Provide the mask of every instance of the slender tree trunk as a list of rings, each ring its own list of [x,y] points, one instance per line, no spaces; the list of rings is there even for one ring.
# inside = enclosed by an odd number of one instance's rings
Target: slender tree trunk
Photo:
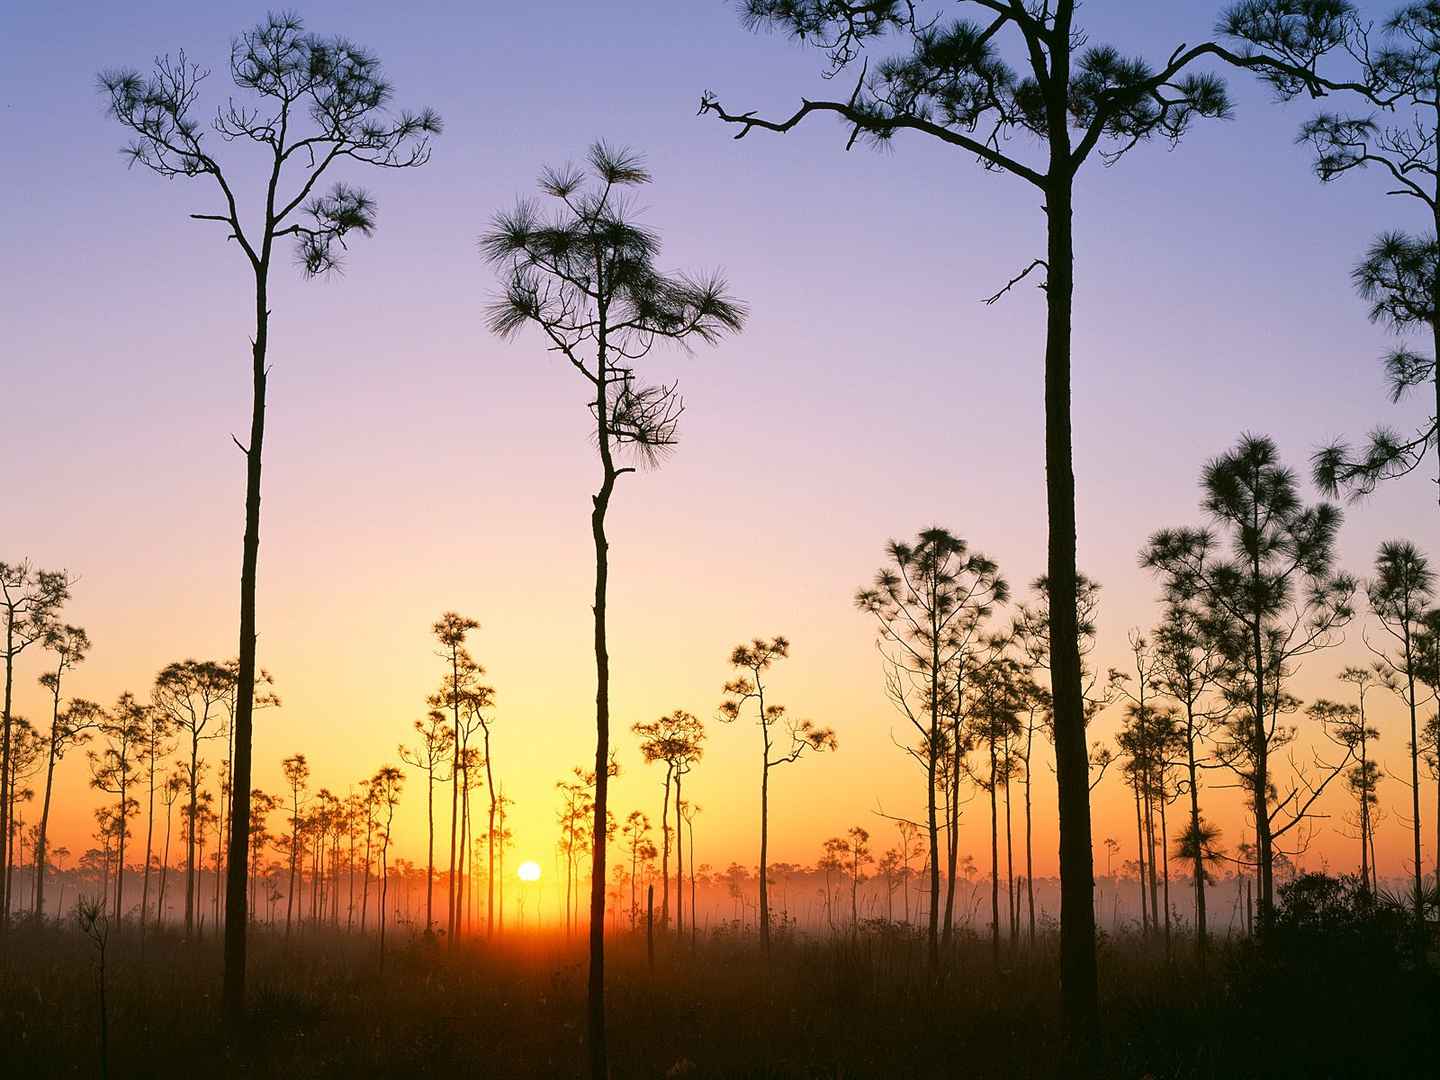
[[[248,923],[245,885],[247,870],[252,765],[253,712],[255,692],[257,635],[256,612],[262,465],[266,405],[268,326],[267,284],[272,227],[268,219],[262,257],[256,268],[256,328],[252,351],[252,412],[249,444],[246,448],[246,501],[240,594],[239,654],[234,725],[234,755],[230,780],[232,792],[225,906],[224,967],[222,1010],[226,1026],[233,1036],[243,1019],[246,981],[246,954]],[[275,181],[280,166],[277,160],[270,184],[270,204],[273,209]]]
[[[1146,845],[1151,918],[1156,930],[1160,929],[1161,918],[1159,900],[1159,886],[1156,851],[1154,766],[1152,761],[1145,761],[1143,796],[1144,826],[1144,841]],[[1152,755],[1156,750],[1152,747],[1148,752]]]
[[[496,791],[491,760],[491,749],[489,728],[487,723],[484,727],[485,761],[488,793],[487,860],[487,937],[493,937],[495,929],[495,873]]]
[[[157,893],[156,927],[158,932],[163,926],[165,898],[169,866],[169,857],[172,821],[173,817],[173,801],[166,806],[167,817],[160,878]]]
[[[381,848],[381,862],[382,870],[378,911],[379,931],[379,947],[382,964],[385,953],[386,912],[388,897],[388,828],[387,837]]]
[[[1208,933],[1206,903],[1206,873],[1204,845],[1201,833],[1201,818],[1198,797],[1198,769],[1194,747],[1195,741],[1193,711],[1193,702],[1187,701],[1187,766],[1190,801],[1190,827],[1195,846],[1192,871],[1194,878],[1197,942],[1198,953],[1203,968],[1208,950]]]
[[[1034,947],[1036,939],[1036,915],[1033,876],[1032,814],[1030,764],[1031,754],[1033,747],[1033,725],[1027,737],[1027,747],[1025,765],[1024,792],[1025,834],[1026,886],[1028,906],[1028,938],[1030,946]]]
[[[1047,91],[1051,164],[1045,202],[1048,220],[1047,323],[1045,374],[1049,608],[1051,625],[1051,665],[1060,839],[1062,1012],[1068,1038],[1088,1054],[1098,1038],[1098,990],[1093,896],[1094,884],[1089,794],[1089,766],[1078,634],[1075,499],[1071,418],[1071,329],[1073,301],[1072,172],[1068,126],[1069,21],[1068,15],[1052,32],[1059,46],[1051,48],[1051,85]]]
[[[56,764],[56,748],[54,738],[54,720],[52,720],[52,733],[46,771],[46,776],[41,815],[37,832],[35,858],[35,875],[34,914],[37,921],[44,918],[44,888],[48,857],[47,850],[48,824],[52,797],[54,772]]]
[[[683,935],[683,887],[684,886],[682,840],[683,818],[681,812],[681,778],[683,770],[677,768],[675,780],[675,801],[676,823],[675,831],[676,875],[676,927],[677,935]]]
[[[1410,752],[1413,826],[1413,878],[1418,947],[1424,957],[1426,933],[1425,925],[1424,876],[1422,857],[1422,832],[1419,765],[1420,755],[1416,691],[1411,639],[1411,617],[1407,609],[1403,628],[1410,731]]]
[[[927,756],[927,799],[929,854],[929,902],[927,940],[927,959],[929,971],[932,977],[938,974],[940,963],[939,923],[940,907],[940,890],[939,827],[936,789],[937,785],[939,742],[937,694],[932,684],[931,719],[929,746]]]
[[[1006,885],[1007,899],[1008,930],[1009,934],[1008,943],[1010,949],[1013,954],[1018,936],[1019,907],[1018,902],[1018,893],[1014,873],[1014,853],[1012,819],[1011,792],[1008,771],[1008,751],[1007,753],[1007,771],[1004,785],[1006,820],[1007,881]]]
[[[447,890],[447,946],[454,947],[456,936],[456,888],[457,832],[459,805],[461,734],[459,714],[458,671],[458,646],[452,646],[451,654],[452,666],[452,681],[451,685],[453,730],[451,784],[452,789]]]
[[[361,934],[365,934],[368,918],[368,908],[369,882],[372,854],[373,819],[369,817],[369,811],[367,811],[366,835],[364,853],[364,862],[362,878],[362,914],[360,930]]]
[[[991,935],[992,969],[998,972],[1000,965],[999,883],[998,815],[995,744],[993,738],[989,740],[989,760],[990,768],[988,780],[991,826],[991,850],[992,862],[991,885]]]
[[[1142,929],[1142,937],[1148,937],[1150,927],[1149,910],[1147,904],[1145,838],[1141,806],[1140,779],[1138,774],[1135,779],[1135,796],[1137,839],[1137,877],[1139,889]]]
[[[1273,854],[1268,803],[1268,748],[1264,688],[1264,661],[1261,624],[1257,618],[1251,625],[1251,646],[1255,660],[1253,675],[1255,681],[1254,726],[1252,737],[1253,774],[1251,778],[1251,795],[1256,831],[1259,929],[1262,937],[1269,928],[1273,912]],[[1259,580],[1258,557],[1251,560],[1254,580]]]
[[[660,914],[660,924],[662,928],[668,926],[669,914],[669,861],[671,846],[671,832],[668,822],[671,786],[674,769],[673,763],[667,760],[662,807],[662,890]]]
[[[9,776],[11,772],[13,675],[15,659],[17,654],[14,637],[15,610],[8,609],[6,623],[5,680],[3,710],[3,731],[0,735],[0,941],[7,933],[10,898],[8,892],[8,855],[4,838],[9,836],[11,830],[9,792]]]
[[[768,894],[768,783],[769,776],[768,738],[767,734],[767,746],[762,766],[760,859],[758,888],[760,932],[762,951],[768,962],[771,948]]]
[[[147,825],[145,859],[142,881],[142,899],[140,917],[140,933],[143,940],[148,917],[148,905],[153,847],[156,761],[155,746],[152,740],[149,747]]]
[[[299,838],[298,793],[295,793],[292,811],[292,831],[289,864],[289,881],[287,891],[287,906],[286,937],[289,938],[291,931],[293,914],[297,907],[297,868],[300,850]]]
[[[456,906],[455,921],[457,938],[464,932],[463,914],[469,890],[469,823],[470,789],[468,771],[468,765],[462,767],[461,790],[461,821],[459,851],[459,875],[456,885]]]
[[[189,774],[189,811],[186,832],[187,843],[185,921],[185,932],[188,939],[193,932],[196,909],[196,839],[198,796],[198,733],[192,731],[192,744]]]
[[[1368,758],[1367,740],[1365,736],[1365,720],[1362,709],[1360,720],[1360,773],[1362,784],[1360,791],[1360,824],[1361,830],[1360,845],[1361,849],[1360,874],[1363,886],[1367,892],[1372,890],[1369,860],[1369,796],[1367,764]]]
[[[596,403],[597,429],[603,467],[602,486],[594,498],[591,519],[595,558],[594,621],[594,648],[596,664],[596,727],[595,786],[592,847],[587,1014],[587,1043],[592,1080],[608,1080],[608,1057],[605,1022],[604,964],[604,930],[609,762],[609,663],[606,615],[608,576],[608,544],[604,521],[617,475],[612,460],[607,408],[608,370],[605,361],[605,305],[599,309],[600,336]]]
[[[1170,903],[1170,879],[1168,861],[1168,835],[1166,807],[1162,776],[1162,787],[1159,801],[1161,830],[1160,841],[1162,865],[1162,897],[1164,905],[1164,938],[1167,961],[1172,957],[1172,943]]]
[[[121,931],[123,914],[124,870],[125,839],[128,830],[127,803],[127,785],[122,782],[120,785],[118,814],[117,861],[117,872],[114,911],[114,918],[117,934]]]

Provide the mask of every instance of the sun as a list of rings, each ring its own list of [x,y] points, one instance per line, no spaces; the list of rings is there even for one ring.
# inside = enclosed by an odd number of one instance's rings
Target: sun
[[[541,873],[541,868],[537,862],[531,861],[524,861],[518,868],[517,872],[518,876],[522,881],[531,882],[539,880]]]

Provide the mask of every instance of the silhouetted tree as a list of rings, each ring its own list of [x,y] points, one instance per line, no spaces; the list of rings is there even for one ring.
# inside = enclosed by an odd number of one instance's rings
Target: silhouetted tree
[[[1169,840],[1165,819],[1165,809],[1172,797],[1168,776],[1182,739],[1177,710],[1157,705],[1152,694],[1149,702],[1133,699],[1126,706],[1126,720],[1116,740],[1126,757],[1125,774],[1135,793],[1140,826],[1137,841],[1140,845],[1142,876],[1148,879],[1150,921],[1152,928],[1158,932],[1163,927],[1167,958],[1171,948],[1171,929],[1168,896],[1168,862]],[[1145,640],[1136,635],[1137,660],[1147,651]],[[1164,901],[1162,905],[1159,862],[1164,861]],[[1146,884],[1142,881],[1142,914]],[[1143,659],[1136,666],[1143,670]]]
[[[645,852],[654,850],[654,844],[648,839],[652,823],[642,811],[636,810],[629,812],[622,827],[622,833],[626,841],[630,854],[629,878],[630,888],[630,907],[629,914],[631,929],[635,928],[639,912],[639,903],[637,891],[639,869],[653,854],[646,857]],[[668,793],[663,805],[668,806]]]
[[[1401,334],[1419,330],[1430,334],[1430,355],[1402,346],[1383,357],[1393,403],[1401,401],[1413,388],[1430,385],[1432,406],[1440,406],[1440,386],[1435,377],[1435,356],[1440,354],[1440,279],[1437,275],[1436,231],[1440,216],[1440,7],[1432,0],[1402,4],[1382,23],[1383,40],[1372,47],[1371,29],[1349,2],[1295,4],[1294,0],[1255,0],[1239,5],[1224,30],[1256,48],[1286,55],[1292,63],[1302,58],[1289,39],[1298,9],[1325,10],[1329,23],[1311,39],[1327,47],[1308,49],[1309,78],[1282,67],[1259,70],[1284,101],[1317,89],[1343,90],[1366,110],[1364,114],[1323,111],[1302,125],[1298,140],[1311,146],[1317,178],[1327,183],[1356,170],[1378,169],[1386,183],[1385,194],[1420,203],[1429,232],[1419,235],[1393,230],[1379,236],[1351,275],[1361,296],[1372,304],[1371,319]],[[1362,448],[1340,440],[1319,451],[1313,459],[1316,481],[1326,493],[1370,493],[1380,481],[1412,472],[1437,442],[1436,415],[1431,415],[1409,436],[1380,425],[1371,432]],[[1349,82],[1316,79],[1315,60],[1340,46],[1352,75]]]
[[[65,625],[52,627],[44,645],[56,655],[55,668],[40,677],[40,684],[50,692],[52,717],[48,739],[44,791],[35,847],[34,914],[38,920],[44,917],[44,887],[48,867],[47,844],[55,768],[69,749],[87,741],[99,723],[101,710],[95,703],[76,698],[62,708],[64,675],[72,668],[85,660],[90,644],[87,633],[80,627]]]
[[[661,859],[662,897],[660,925],[669,925],[669,858],[672,832],[669,813],[672,784],[675,791],[675,806],[679,806],[681,777],[700,756],[705,735],[703,724],[687,711],[678,709],[652,722],[633,725],[631,730],[641,738],[640,749],[646,763],[663,761],[666,766],[662,804],[662,834]],[[675,822],[677,924],[681,907],[680,892],[683,883],[680,856],[679,816],[677,808]]]
[[[1025,708],[1022,686],[1023,666],[1002,651],[1003,643],[992,660],[976,671],[975,705],[971,712],[969,745],[982,750],[983,771],[972,762],[967,762],[967,769],[978,786],[987,793],[990,813],[991,885],[991,929],[992,963],[998,969],[1000,961],[998,794],[1001,787],[1007,784],[1014,762],[1011,755],[1011,745],[1020,733],[1020,716]]]
[[[1312,701],[1307,711],[1311,717],[1321,723],[1325,731],[1357,759],[1347,775],[1347,785],[1357,801],[1357,820],[1361,848],[1360,879],[1366,889],[1372,888],[1372,869],[1370,862],[1372,835],[1372,812],[1377,801],[1376,792],[1379,775],[1378,765],[1368,755],[1369,743],[1380,736],[1378,730],[1368,726],[1364,706],[1367,691],[1375,682],[1374,672],[1363,668],[1350,667],[1341,672],[1340,679],[1356,687],[1358,701],[1341,703],[1322,698]]]
[[[168,880],[170,845],[174,804],[184,795],[188,785],[183,772],[178,769],[167,777],[161,789],[161,798],[166,814],[166,827],[157,894],[156,921],[157,930],[163,926],[165,907],[166,884]]]
[[[144,712],[144,730],[138,749],[147,788],[147,818],[145,860],[142,876],[142,895],[140,921],[142,936],[147,925],[149,906],[151,867],[153,855],[157,779],[166,760],[176,749],[176,743],[171,739],[175,726],[166,711],[152,704]]]
[[[489,756],[494,690],[478,681],[484,673],[484,668],[471,662],[473,669],[460,696],[461,704],[458,727],[460,750],[456,763],[460,771],[462,799],[462,835],[470,836],[469,820],[470,792],[481,786],[489,786],[491,808],[486,840],[489,845],[497,795],[492,765]],[[469,879],[468,868],[473,855],[469,842],[461,844],[467,871],[461,874],[457,887],[457,913],[465,884]],[[468,745],[478,730],[482,734],[484,750]],[[493,890],[494,866],[489,866],[487,887]],[[487,934],[491,932],[489,928],[489,915],[487,910]],[[480,772],[482,765],[485,771],[483,778]]]
[[[606,618],[608,574],[607,512],[617,479],[637,467],[618,463],[617,456],[627,451],[653,466],[674,445],[682,403],[674,386],[649,386],[638,381],[633,365],[661,341],[711,343],[742,328],[746,309],[729,295],[722,277],[665,276],[657,267],[658,236],[633,222],[624,192],[652,179],[637,154],[596,142],[587,154],[588,171],[572,166],[544,169],[538,185],[555,211],[549,216],[534,202],[520,202],[513,210],[497,214],[481,241],[482,253],[503,274],[504,296],[490,307],[490,329],[506,339],[533,324],[543,332],[550,348],[563,356],[587,382],[595,440],[601,464],[601,484],[592,499],[591,529],[595,552],[594,647],[597,674],[595,771],[598,778],[594,811],[587,1030],[591,1071],[596,1080],[605,1078],[607,1058],[604,1031],[604,984],[605,831],[608,811],[609,713],[609,664]]]
[[[446,726],[446,718],[440,711],[431,709],[426,720],[415,720],[414,726],[420,740],[414,750],[401,746],[398,751],[402,761],[426,772],[427,785],[427,866],[426,889],[426,935],[432,935],[434,930],[433,907],[434,879],[434,790],[437,768],[442,767],[447,758],[452,758],[454,731]]]
[[[393,817],[403,789],[404,775],[398,767],[387,765],[380,768],[370,781],[383,823],[380,828],[381,854],[381,883],[379,905],[379,949],[383,961],[385,950],[385,935],[387,920],[388,886],[389,874],[388,854],[393,832]]]
[[[947,530],[936,526],[921,531],[914,543],[887,542],[888,564],[876,573],[874,586],[856,591],[856,607],[877,617],[879,648],[885,661],[887,694],[919,736],[919,753],[912,743],[900,744],[926,770],[930,900],[927,945],[932,972],[939,964],[940,863],[937,791],[944,755],[951,754],[946,816],[958,815],[958,765],[963,753],[959,729],[967,670],[985,624],[998,604],[1008,599],[1008,587],[996,563]],[[945,906],[945,939],[948,945],[952,924],[956,847],[951,817],[947,898]]]
[[[25,783],[44,765],[47,740],[28,720],[17,716],[12,718],[13,724],[10,769],[0,785],[0,794],[10,805],[9,834],[4,838],[7,890],[13,890],[17,843],[23,838],[25,822],[21,816],[21,805],[34,799],[34,789]]]
[[[295,754],[282,761],[282,772],[290,794],[290,814],[291,830],[289,848],[289,881],[287,889],[287,906],[286,935],[291,933],[292,918],[297,907],[300,882],[298,875],[298,866],[300,855],[300,836],[302,821],[301,807],[311,770],[304,754]]]
[[[447,887],[447,936],[452,947],[457,937],[458,909],[456,893],[460,787],[462,780],[460,765],[461,737],[461,714],[468,696],[478,688],[483,670],[466,649],[465,643],[468,632],[480,628],[478,621],[454,612],[445,612],[431,629],[441,648],[440,655],[449,668],[441,689],[430,701],[432,707],[448,709],[451,713],[453,727],[450,748],[452,757],[450,782],[452,786],[448,882]]]
[[[1117,739],[1128,760],[1126,774],[1134,789],[1143,821],[1141,862],[1148,872],[1149,908],[1156,930],[1160,929],[1163,909],[1163,926],[1167,959],[1172,951],[1168,869],[1169,836],[1165,824],[1165,809],[1173,796],[1168,777],[1183,738],[1176,711],[1158,704],[1161,662],[1158,647],[1136,629],[1129,638],[1133,661],[1133,673],[1111,669],[1110,685],[1126,703],[1126,722]],[[1164,864],[1163,887],[1166,902],[1160,906],[1161,879],[1158,863]]]
[[[1218,855],[1219,830],[1203,818],[1200,805],[1200,771],[1212,765],[1207,748],[1215,726],[1226,714],[1225,698],[1215,693],[1224,665],[1220,641],[1207,623],[1204,609],[1189,596],[1182,580],[1175,589],[1166,581],[1164,619],[1155,629],[1156,689],[1178,704],[1180,725],[1176,736],[1184,774],[1180,788],[1189,798],[1189,820],[1176,846],[1181,857],[1190,863],[1194,891],[1197,951],[1203,964],[1208,953],[1209,937],[1206,889],[1210,865]]]
[[[4,623],[4,643],[5,681],[3,705],[3,724],[0,728],[0,788],[4,787],[12,773],[13,682],[16,662],[22,653],[37,642],[44,642],[56,628],[58,612],[69,597],[72,581],[67,572],[39,570],[26,558],[17,563],[0,562],[0,617]],[[10,815],[11,809],[7,790],[0,790],[0,940],[8,925],[11,902],[9,893],[10,871],[8,839],[13,831]]]
[[[1343,514],[1326,502],[1309,508],[1301,503],[1294,474],[1282,465],[1273,440],[1245,434],[1235,448],[1207,463],[1202,473],[1203,506],[1219,531],[1201,528],[1163,529],[1151,536],[1141,564],[1162,574],[1179,597],[1204,604],[1230,665],[1227,693],[1238,707],[1230,720],[1233,748],[1229,761],[1249,789],[1256,827],[1261,927],[1267,926],[1274,909],[1274,838],[1300,824],[1329,779],[1314,788],[1302,778],[1292,790],[1279,796],[1274,789],[1270,757],[1276,738],[1288,742],[1288,732],[1278,727],[1280,713],[1294,708],[1282,685],[1302,657],[1338,643],[1350,617],[1355,580],[1335,570],[1334,545]]]
[[[693,947],[698,935],[698,916],[696,880],[696,865],[694,841],[694,819],[704,810],[701,806],[688,801],[680,801],[677,809],[687,833],[689,856],[689,876],[691,903],[690,910],[691,942]],[[677,878],[680,877],[677,860]],[[677,824],[677,836],[680,829]]]
[[[1391,640],[1391,649],[1377,650],[1382,684],[1398,696],[1408,710],[1412,832],[1413,892],[1418,935],[1424,939],[1425,913],[1424,870],[1422,860],[1422,821],[1420,797],[1420,726],[1418,717],[1420,660],[1416,650],[1416,639],[1422,631],[1422,622],[1434,598],[1434,577],[1426,557],[1409,541],[1388,541],[1381,544],[1374,565],[1374,575],[1365,587],[1372,612]]]
[[[1089,822],[1090,761],[1086,743],[1076,611],[1078,592],[1070,399],[1074,263],[1073,190],[1083,164],[1096,157],[1111,165],[1135,145],[1157,138],[1176,143],[1196,118],[1228,115],[1224,85],[1212,75],[1189,73],[1195,62],[1210,56],[1264,71],[1277,62],[1269,57],[1238,56],[1214,42],[1177,47],[1159,67],[1092,43],[1075,22],[1076,0],[1023,3],[1018,0],[955,0],[955,18],[931,14],[905,0],[747,0],[741,7],[748,25],[780,30],[825,53],[830,77],[862,67],[848,98],[803,101],[785,120],[765,120],[751,111],[731,113],[707,90],[700,108],[739,128],[737,139],[757,128],[786,133],[811,115],[836,115],[850,128],[848,146],[861,139],[887,145],[900,132],[916,132],[974,157],[985,169],[1011,174],[1037,190],[1044,200],[1048,248],[991,300],[995,300],[1036,269],[1045,269],[1048,312],[1045,355],[1046,447],[1050,603],[1056,612],[1053,678],[1061,841],[1063,1003],[1071,1032],[1088,1045],[1095,1033],[1097,1002],[1092,858]],[[898,39],[899,50],[872,66],[869,54],[884,41]],[[1001,51],[1006,41],[1024,73],[1017,72]],[[1019,146],[1040,145],[1028,161]]]
[[[852,918],[852,933],[858,933],[859,926],[858,909],[858,887],[866,878],[865,867],[874,863],[874,857],[869,845],[870,836],[869,831],[860,826],[853,826],[847,831],[846,868],[850,883]]]
[[[184,732],[188,743],[188,756],[185,763],[188,803],[185,820],[194,824],[200,797],[200,780],[202,769],[200,751],[201,741],[223,737],[225,732],[219,721],[227,701],[236,689],[236,670],[228,664],[188,659],[170,664],[158,674],[152,690],[152,703],[166,714],[177,730]],[[186,895],[185,927],[187,936],[193,933],[197,900],[196,884],[198,868],[196,863],[195,828],[187,828]]]
[[[98,729],[106,743],[100,754],[89,752],[92,787],[115,796],[117,800],[114,815],[117,850],[116,863],[117,869],[113,919],[117,930],[123,925],[124,905],[125,840],[129,837],[129,822],[139,809],[138,801],[129,794],[137,769],[137,756],[142,751],[149,723],[147,715],[149,708],[127,692],[120,696],[114,708],[101,717]]]
[[[1432,609],[1425,616],[1415,637],[1416,675],[1429,688],[1432,698],[1440,704],[1440,609]],[[1436,782],[1436,809],[1437,837],[1440,837],[1440,711],[1427,718],[1422,735],[1422,745],[1431,776]],[[1440,839],[1437,840],[1434,872],[1437,890],[1440,890]]]
[[[251,354],[252,406],[249,445],[237,444],[246,458],[246,506],[241,578],[238,681],[233,780],[234,791],[226,913],[224,1009],[227,1022],[238,1022],[243,1008],[247,922],[246,892],[252,725],[256,671],[256,596],[262,456],[268,371],[269,279],[277,243],[293,236],[300,266],[307,277],[337,269],[352,234],[370,235],[375,225],[375,202],[368,193],[340,181],[321,195],[317,186],[340,168],[358,163],[394,169],[423,165],[430,158],[429,138],[440,131],[440,118],[432,111],[389,113],[392,90],[375,55],[342,38],[322,38],[308,33],[294,14],[273,14],[232,41],[229,74],[250,102],[230,98],[211,123],[221,142],[257,146],[263,168],[262,214],[243,225],[236,180],[245,172],[233,163],[223,168],[203,139],[207,132],[195,113],[201,84],[208,74],[181,54],[159,58],[148,77],[133,69],[111,69],[100,74],[100,91],[108,98],[110,115],[133,134],[125,157],[163,177],[211,177],[222,201],[218,210],[190,215],[197,220],[218,222],[242,252],[253,275],[255,324]]]
[[[259,922],[256,892],[261,862],[266,848],[272,840],[267,824],[269,815],[282,807],[280,798],[255,787],[251,794],[251,821],[249,833],[250,851],[249,855],[250,883],[249,911],[252,922]]]
[[[496,841],[498,794],[493,766],[492,745],[492,730],[494,719],[492,709],[492,694],[470,694],[469,702],[474,720],[479,724],[483,739],[483,761],[488,800],[487,828],[485,842],[487,865],[487,880],[486,929],[487,937],[493,937],[495,932],[496,898],[495,892],[496,878]]]
[[[797,721],[788,718],[784,705],[766,704],[764,674],[776,661],[789,656],[789,642],[783,637],[777,636],[769,640],[758,638],[736,647],[729,658],[731,666],[744,672],[724,685],[725,698],[718,709],[721,720],[732,723],[738,720],[748,702],[755,701],[756,718],[761,734],[760,842],[758,876],[759,900],[759,925],[762,948],[768,958],[770,950],[770,924],[768,886],[768,836],[770,771],[779,765],[796,762],[806,751],[836,750],[838,744],[832,728],[819,728],[811,720]],[[783,723],[788,739],[777,739],[774,728]]]

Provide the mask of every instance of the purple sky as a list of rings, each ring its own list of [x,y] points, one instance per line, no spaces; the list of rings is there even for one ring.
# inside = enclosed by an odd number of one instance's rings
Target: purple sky
[[[434,105],[447,123],[428,168],[407,173],[345,173],[380,197],[379,233],[355,244],[344,276],[307,283],[285,266],[274,276],[270,428],[262,535],[261,650],[287,702],[258,735],[259,783],[271,782],[281,755],[303,749],[340,788],[392,754],[438,673],[425,634],[438,611],[459,607],[485,624],[475,646],[498,688],[516,796],[533,807],[534,849],[547,851],[553,779],[588,755],[588,493],[595,482],[581,386],[528,336],[504,345],[486,335],[482,310],[495,285],[473,242],[492,212],[530,191],[540,165],[579,156],[597,136],[644,150],[657,181],[640,199],[673,267],[722,267],[754,313],[747,333],[715,350],[655,359],[656,377],[679,377],[688,402],[681,449],[660,473],[625,479],[613,513],[616,702],[624,725],[680,706],[711,716],[734,641],[783,631],[796,645],[778,691],[795,709],[839,728],[843,752],[783,780],[797,820],[776,823],[794,861],[878,801],[899,809],[918,789],[896,751],[868,628],[849,601],[878,565],[885,540],[940,521],[998,559],[1017,586],[1041,571],[1044,553],[1041,386],[1042,294],[1027,285],[992,309],[978,302],[1043,251],[1038,193],[922,138],[897,138],[892,152],[844,151],[845,131],[822,118],[782,138],[758,132],[740,142],[695,107],[707,87],[735,108],[787,114],[801,94],[827,92],[815,53],[742,29],[731,6],[706,0],[643,3],[305,4],[310,30],[345,34],[380,53],[401,105]],[[181,655],[232,653],[244,471],[227,435],[247,424],[248,269],[215,227],[185,218],[214,204],[208,185],[126,170],[94,84],[96,71],[181,48],[214,71],[205,101],[223,100],[228,40],[262,11],[237,3],[109,5],[52,2],[3,15],[0,293],[6,343],[4,555],[69,567],[82,576],[70,614],[97,640],[80,692],[107,699]],[[1231,76],[1236,119],[1201,123],[1179,148],[1143,147],[1109,171],[1093,162],[1078,189],[1074,405],[1082,567],[1106,585],[1101,662],[1119,662],[1126,628],[1150,621],[1154,591],[1134,560],[1149,530],[1198,520],[1195,479],[1202,462],[1247,429],[1272,434],[1297,468],[1328,437],[1419,417],[1422,407],[1390,408],[1377,359],[1388,343],[1349,287],[1348,272],[1374,232],[1425,225],[1373,175],[1320,186],[1292,135],[1312,106],[1277,107],[1252,80]],[[1211,5],[1092,1],[1081,12],[1092,37],[1156,59],[1210,34]],[[1379,539],[1402,534],[1429,545],[1436,521],[1428,469],[1352,511],[1341,545],[1349,568],[1363,573]],[[753,757],[747,732],[720,730],[694,788],[697,801],[724,800]],[[708,822],[716,860],[745,857],[754,826],[748,803]],[[648,800],[651,779],[630,753],[620,800]],[[1347,657],[1314,660],[1319,686]],[[34,670],[25,672],[22,706],[35,710]]]

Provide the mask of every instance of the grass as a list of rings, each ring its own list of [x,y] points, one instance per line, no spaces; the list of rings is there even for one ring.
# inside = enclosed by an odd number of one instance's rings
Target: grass
[[[585,963],[579,942],[549,936],[501,943],[465,942],[454,952],[417,937],[400,942],[380,964],[374,940],[313,931],[291,940],[261,931],[253,944],[248,1025],[244,1038],[226,1048],[217,1021],[220,962],[217,942],[186,943],[170,933],[140,938],[131,926],[110,940],[107,958],[111,1077],[565,1077],[581,1075]],[[1066,1072],[1056,1019],[1058,991],[1053,938],[1019,952],[993,971],[987,943],[969,937],[958,943],[941,983],[926,978],[922,941],[891,929],[857,938],[782,940],[768,966],[750,938],[720,934],[690,946],[664,942],[653,975],[646,966],[643,937],[621,936],[609,942],[609,1023],[614,1076],[802,1078],[1056,1077]],[[1440,1010],[1432,975],[1412,972],[1359,995],[1338,971],[1333,985],[1286,985],[1284,971],[1259,970],[1243,948],[1223,948],[1203,970],[1189,957],[1168,964],[1158,946],[1123,936],[1103,943],[1103,1075],[1116,1077],[1425,1076]],[[73,928],[12,926],[0,970],[0,1075],[19,1077],[99,1076],[98,1013],[93,943]]]

